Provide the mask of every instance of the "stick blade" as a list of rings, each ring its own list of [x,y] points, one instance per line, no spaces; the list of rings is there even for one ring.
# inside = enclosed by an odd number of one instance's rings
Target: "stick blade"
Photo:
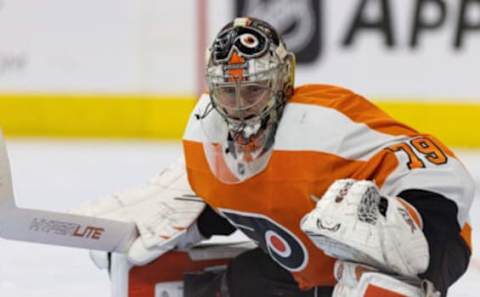
[[[116,221],[72,214],[30,209],[22,209],[19,208],[10,210],[1,220],[0,225],[0,236],[8,239],[47,244],[81,248],[114,252],[126,252],[137,236],[137,231],[134,223]]]
[[[7,239],[82,248],[115,252],[126,252],[133,241],[138,236],[136,225],[132,222],[124,222],[79,215],[39,210],[18,208],[15,203],[9,160],[3,135],[0,130],[0,236]]]

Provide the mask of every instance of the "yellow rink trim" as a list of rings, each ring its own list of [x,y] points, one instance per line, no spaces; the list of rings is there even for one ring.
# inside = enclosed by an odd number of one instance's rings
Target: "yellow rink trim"
[[[109,137],[171,139],[180,139],[189,115],[195,103],[195,98],[191,96],[113,95],[84,95],[50,94],[37,95],[27,94],[0,94],[0,126],[8,136],[88,137]],[[389,113],[396,118],[423,132],[433,134],[450,146],[463,147],[475,147],[480,148],[480,103],[452,103],[434,102],[424,103],[398,100],[392,101],[381,100],[376,102]]]
[[[115,137],[140,138],[177,139],[181,137],[190,113],[194,106],[195,102],[192,96],[181,97],[175,96],[127,95],[82,95],[48,94],[42,95],[0,94],[0,124],[6,135],[15,136],[82,137]]]
[[[381,101],[376,103],[395,118],[422,132],[432,134],[446,144],[453,147],[480,148],[480,103],[458,103],[436,102],[408,102],[397,100],[399,101]]]

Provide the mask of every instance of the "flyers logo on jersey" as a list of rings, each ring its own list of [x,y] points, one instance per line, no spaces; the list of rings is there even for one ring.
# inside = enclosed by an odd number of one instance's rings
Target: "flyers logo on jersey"
[[[293,272],[303,270],[308,262],[308,253],[302,242],[291,232],[273,220],[263,215],[252,213],[241,212],[230,210],[220,209],[221,213],[227,217],[233,224],[250,238],[256,242],[264,251],[268,252],[273,259],[279,264],[286,269]]]

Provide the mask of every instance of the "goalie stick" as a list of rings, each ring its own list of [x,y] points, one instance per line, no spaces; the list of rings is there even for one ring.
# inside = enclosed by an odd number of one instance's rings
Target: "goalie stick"
[[[7,151],[3,136],[0,130],[0,236],[7,239],[81,248],[117,252],[126,252],[133,241],[137,236],[137,230],[134,222],[123,222],[86,216],[64,213],[22,208],[18,208],[15,204],[12,181]]]

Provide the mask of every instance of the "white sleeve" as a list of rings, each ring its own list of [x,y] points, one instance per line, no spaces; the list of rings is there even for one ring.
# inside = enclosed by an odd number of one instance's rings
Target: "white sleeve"
[[[441,195],[448,199],[452,200],[458,207],[458,214],[457,218],[460,226],[463,226],[468,219],[468,214],[473,200],[475,189],[475,182],[459,159],[451,154],[444,153],[445,157],[444,162],[432,162],[432,158],[437,156],[422,153],[418,151],[412,143],[413,138],[400,144],[410,148],[409,152],[403,149],[395,150],[391,151],[395,155],[398,162],[397,166],[389,175],[380,189],[383,194],[390,196],[398,196],[402,191],[415,189],[433,192]],[[411,169],[412,153],[418,158],[417,160],[421,166],[415,166]],[[439,143],[429,137],[419,136],[433,143]],[[440,148],[439,144],[436,148]]]

